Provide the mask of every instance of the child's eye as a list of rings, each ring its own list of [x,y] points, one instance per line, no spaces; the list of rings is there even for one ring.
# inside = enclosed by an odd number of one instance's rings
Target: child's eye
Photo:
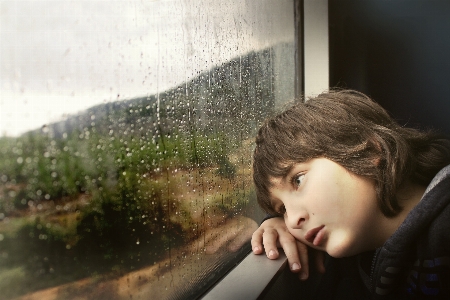
[[[294,176],[292,180],[294,187],[296,188],[300,187],[305,177],[305,174],[298,174]]]

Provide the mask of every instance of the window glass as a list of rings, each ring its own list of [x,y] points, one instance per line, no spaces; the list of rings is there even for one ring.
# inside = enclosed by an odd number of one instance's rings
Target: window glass
[[[261,216],[254,197],[251,175],[251,159],[253,139],[258,126],[277,106],[294,97],[294,5],[292,0],[234,1],[198,0],[156,1],[46,1],[0,1],[0,293],[3,299],[25,296],[29,299],[137,299],[191,299],[199,296],[249,251],[249,239]]]

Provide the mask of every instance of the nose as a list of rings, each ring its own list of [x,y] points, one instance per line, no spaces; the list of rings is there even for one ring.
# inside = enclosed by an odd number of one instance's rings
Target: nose
[[[288,227],[289,227],[293,229],[301,229],[303,226],[304,222],[308,219],[308,215],[306,211],[304,210],[290,210],[286,207],[285,222]]]

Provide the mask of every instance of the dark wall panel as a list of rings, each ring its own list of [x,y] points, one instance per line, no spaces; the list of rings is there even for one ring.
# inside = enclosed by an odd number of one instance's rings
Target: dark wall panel
[[[356,89],[368,94],[381,104],[402,123],[410,126],[433,127],[450,134],[450,52],[450,1],[423,0],[393,1],[367,0],[329,0],[330,47],[330,86]]]

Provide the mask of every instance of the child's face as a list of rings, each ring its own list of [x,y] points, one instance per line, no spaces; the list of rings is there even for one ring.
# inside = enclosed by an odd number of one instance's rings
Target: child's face
[[[325,251],[333,257],[340,257],[353,255],[376,248],[374,244],[377,239],[377,222],[382,215],[377,205],[375,186],[373,181],[350,172],[340,165],[326,158],[318,158],[302,163],[296,164],[286,178],[273,178],[270,193],[273,206],[276,210],[281,212],[285,211],[284,218],[289,231],[294,237],[312,247]]]

